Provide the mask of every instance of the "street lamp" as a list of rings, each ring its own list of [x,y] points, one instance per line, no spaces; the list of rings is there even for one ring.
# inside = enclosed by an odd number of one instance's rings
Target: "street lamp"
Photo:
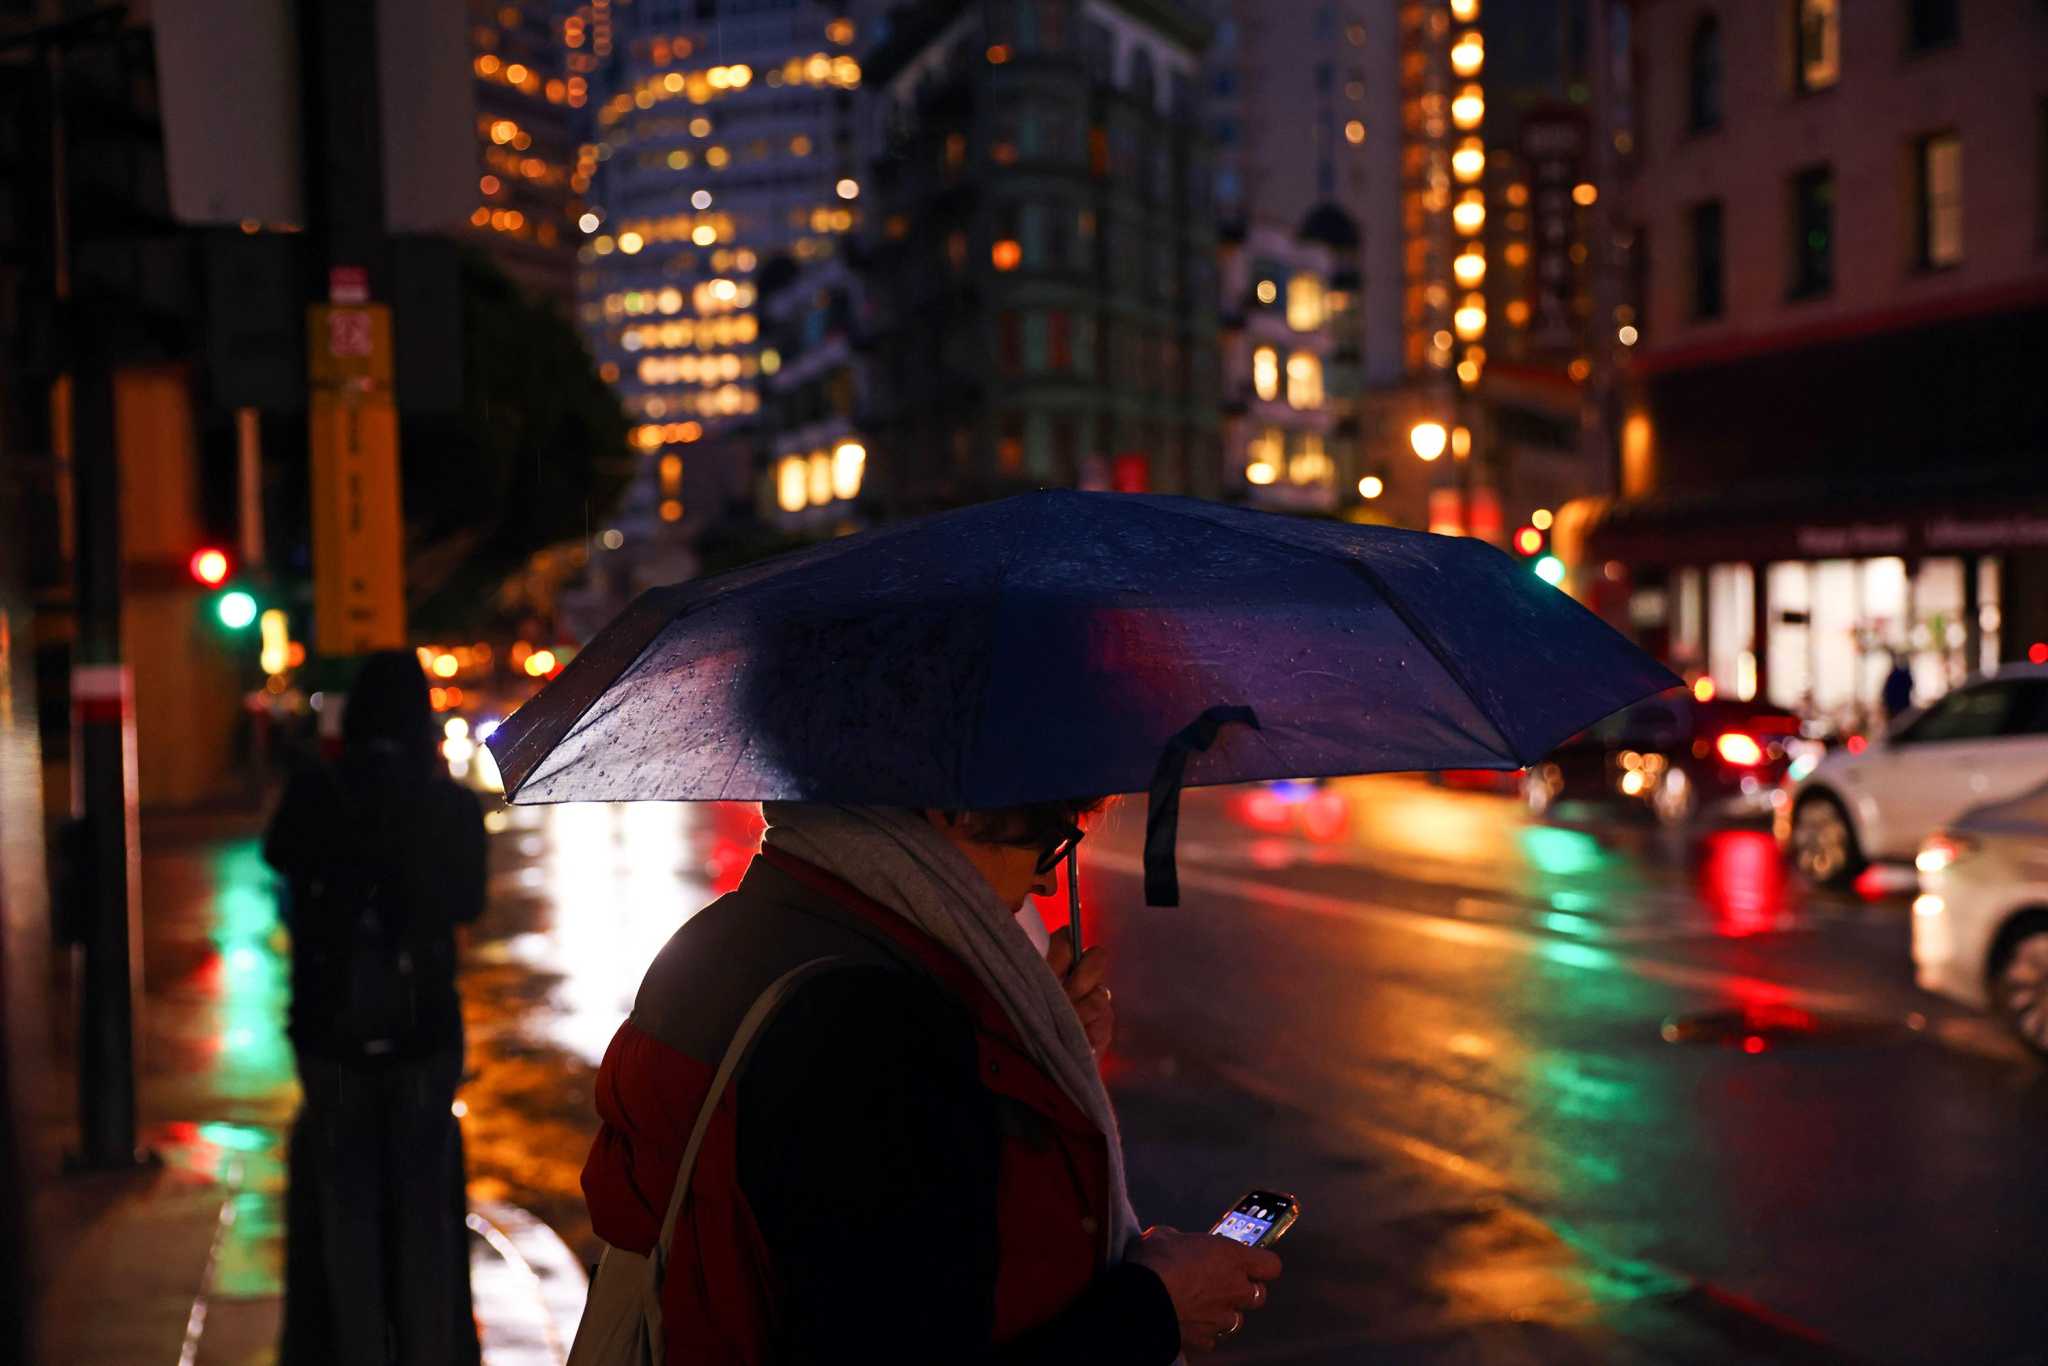
[[[1423,421],[1414,425],[1409,434],[1411,447],[1419,458],[1426,462],[1434,461],[1442,455],[1448,440],[1448,434],[1443,424],[1433,421]]]

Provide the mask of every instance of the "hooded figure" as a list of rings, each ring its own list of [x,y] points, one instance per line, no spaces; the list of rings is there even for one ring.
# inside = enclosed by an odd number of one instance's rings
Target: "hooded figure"
[[[412,652],[390,651],[368,657],[347,700],[339,756],[293,775],[266,832],[263,855],[287,883],[280,918],[293,939],[290,1025],[304,1097],[291,1142],[284,1366],[324,1360],[343,1366],[475,1361],[478,1354],[469,1297],[460,1135],[450,1108],[463,1066],[462,1026],[455,982],[458,934],[485,906],[485,839],[479,802],[439,766],[436,728],[424,675]]]

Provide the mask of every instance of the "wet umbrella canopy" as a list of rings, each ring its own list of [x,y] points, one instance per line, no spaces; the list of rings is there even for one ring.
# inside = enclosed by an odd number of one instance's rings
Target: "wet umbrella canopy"
[[[1041,491],[854,535],[720,576],[645,593],[490,739],[511,800],[523,803],[632,800],[800,800],[968,809],[1116,793],[1149,792],[1147,899],[1173,902],[1172,839],[1180,786],[1374,772],[1522,767],[1595,720],[1677,680],[1570,598],[1483,542],[1401,530],[1311,521],[1177,497]]]

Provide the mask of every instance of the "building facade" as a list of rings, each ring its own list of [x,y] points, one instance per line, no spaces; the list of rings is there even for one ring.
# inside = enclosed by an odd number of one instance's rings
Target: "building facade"
[[[752,494],[752,456],[745,421],[760,410],[765,357],[759,308],[759,271],[776,256],[804,264],[836,255],[864,209],[854,100],[864,81],[857,46],[873,38],[867,4],[801,1],[771,6],[737,0],[589,0],[589,41],[609,49],[591,78],[592,134],[582,166],[591,183],[580,264],[579,317],[594,354],[635,421],[635,440],[647,463],[612,527],[643,581],[665,581],[689,572],[683,540]]]
[[[876,303],[875,382],[877,421],[870,472],[891,511],[943,505],[1042,484],[1216,494],[1222,480],[1213,163],[1200,108],[1199,55],[1207,31],[1197,18],[1164,0],[1041,0],[1032,5],[927,4],[904,14],[868,66],[877,90],[870,293]]]
[[[1370,484],[1360,491],[1356,411],[1358,346],[1356,228],[1340,210],[1328,205],[1298,229],[1261,222],[1226,232],[1221,258],[1225,494],[1277,509],[1330,512],[1355,501],[1379,496]]]
[[[1643,72],[1627,208],[1639,244],[1639,331],[1621,425],[1621,498],[1590,527],[1585,559],[1628,583],[1628,616],[1645,641],[1722,689],[1853,723],[1871,712],[1894,650],[1908,655],[1923,698],[1998,660],[2048,652],[2048,399],[2038,379],[2048,334],[2048,14],[2023,0],[1848,6],[1817,0],[1777,6],[1722,3],[1635,5],[1632,61]]]
[[[578,135],[589,96],[590,76],[610,52],[598,53],[589,4],[574,7],[563,0],[469,0],[477,153],[477,203],[468,220],[472,237],[529,294],[548,301],[569,317],[575,302],[575,252],[582,236],[577,225],[591,173]]]
[[[861,506],[873,403],[869,392],[871,323],[863,280],[845,252],[804,267],[771,264],[764,274],[762,308],[767,346],[760,421],[754,424],[754,518],[787,535],[858,529],[865,521]]]

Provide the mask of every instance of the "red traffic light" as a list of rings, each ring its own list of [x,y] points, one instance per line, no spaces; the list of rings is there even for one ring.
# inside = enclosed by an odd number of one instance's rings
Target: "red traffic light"
[[[1515,549],[1524,556],[1534,556],[1544,548],[1544,534],[1532,525],[1523,525],[1515,534],[1513,541]]]
[[[194,552],[188,562],[189,571],[196,581],[208,587],[217,587],[224,583],[229,576],[231,568],[230,560],[225,551],[215,547],[204,547]]]

